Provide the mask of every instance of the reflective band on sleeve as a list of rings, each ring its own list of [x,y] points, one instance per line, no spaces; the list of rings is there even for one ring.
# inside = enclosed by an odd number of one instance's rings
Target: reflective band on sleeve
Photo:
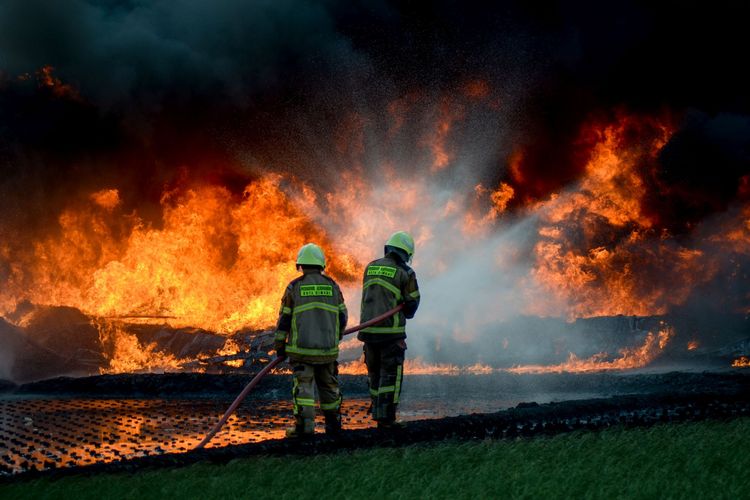
[[[419,290],[418,290],[411,292],[409,295],[409,297],[414,298],[418,298],[420,297],[420,293]]]
[[[378,393],[379,394],[383,394],[388,393],[395,392],[395,386],[391,385],[393,386],[384,386],[379,388]]]
[[[287,332],[281,331],[277,331],[275,335],[275,340],[278,341],[282,341],[286,340],[287,334]]]
[[[393,399],[394,404],[398,404],[401,390],[402,378],[402,373],[403,365],[399,365],[397,368],[397,373],[395,385],[394,401]]]
[[[345,311],[347,309],[345,304],[343,303],[338,306],[340,312],[341,311]]]
[[[388,266],[371,266],[367,268],[367,276],[385,276],[389,278],[393,278],[397,272],[396,268]]]
[[[370,388],[369,391],[371,396],[373,397],[377,397],[379,393],[377,389],[374,389]]]
[[[292,309],[288,307],[284,306],[283,308],[282,306],[282,314],[284,314],[288,315],[292,314]]]
[[[333,289],[332,285],[317,284],[315,285],[300,285],[300,296],[304,297],[319,296],[324,296],[333,297]]]

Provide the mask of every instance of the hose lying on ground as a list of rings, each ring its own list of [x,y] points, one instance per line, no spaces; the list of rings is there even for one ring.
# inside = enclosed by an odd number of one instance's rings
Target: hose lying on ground
[[[277,365],[286,359],[285,356],[275,358],[270,362],[254,377],[237,397],[227,410],[220,420],[194,449],[195,450],[203,448],[224,425],[237,408],[245,398],[260,381],[264,377]],[[398,312],[403,308],[402,304],[366,322],[345,330],[342,335],[347,335],[376,324],[392,316]]]

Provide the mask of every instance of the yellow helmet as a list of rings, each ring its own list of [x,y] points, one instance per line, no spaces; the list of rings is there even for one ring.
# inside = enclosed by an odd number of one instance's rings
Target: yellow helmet
[[[399,231],[392,234],[386,242],[386,246],[398,248],[406,252],[409,262],[411,261],[414,253],[415,247],[414,241],[410,234],[404,231]]]
[[[296,263],[298,265],[312,265],[319,266],[324,269],[326,264],[324,252],[319,246],[313,243],[308,243],[301,247],[298,253]]]

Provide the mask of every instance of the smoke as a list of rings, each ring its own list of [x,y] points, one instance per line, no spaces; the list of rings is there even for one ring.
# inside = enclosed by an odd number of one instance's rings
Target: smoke
[[[693,112],[688,114],[682,126],[660,153],[659,162],[661,167],[651,181],[651,196],[646,198],[645,209],[657,219],[660,226],[674,233],[689,232],[696,224],[711,214],[726,212],[738,197],[743,201],[748,200],[747,193],[742,193],[740,189],[742,176],[747,176],[750,163],[750,116],[722,113],[712,117],[702,113]]]
[[[140,106],[146,109],[158,108],[172,100],[190,101],[195,97],[211,96],[218,101],[225,99],[246,105],[258,91],[290,85],[289,76],[325,71],[332,60],[351,59],[345,39],[335,33],[332,20],[324,4],[290,1],[247,2],[224,0],[208,4],[191,0],[138,2],[100,2],[76,0],[63,5],[41,1],[5,1],[0,17],[4,34],[2,47],[5,70],[13,74],[36,71],[42,65],[53,65],[66,80],[76,83],[84,94],[101,106]]]
[[[503,2],[489,7],[455,2],[323,1],[72,1],[7,0],[0,9],[0,281],[31,265],[29,249],[60,229],[59,214],[72,207],[89,205],[92,192],[118,188],[122,221],[106,231],[124,247],[136,221],[158,229],[163,223],[163,195],[205,185],[221,186],[239,199],[246,185],[269,172],[294,180],[284,187],[317,223],[353,254],[379,256],[384,239],[395,229],[409,229],[418,239],[416,266],[425,302],[413,327],[415,343],[430,347],[439,335],[468,340],[495,333],[495,325],[523,313],[570,318],[600,314],[571,289],[593,289],[593,303],[606,303],[614,286],[604,275],[624,276],[631,291],[655,302],[622,312],[635,314],[653,307],[663,312],[731,282],[732,295],[719,309],[748,311],[748,293],[739,276],[747,272],[747,248],[730,237],[746,223],[750,173],[750,79],[742,69],[746,12],[740,5],[646,5],[639,2]],[[566,200],[590,195],[587,169],[603,139],[596,131],[632,115],[653,118],[619,136],[621,150],[635,151],[639,218],[613,223],[599,212],[578,210],[557,219],[549,214]],[[558,289],[538,286],[540,241],[551,252],[546,269],[559,274]],[[654,157],[645,147],[664,125],[675,129]],[[697,288],[675,286],[688,271],[687,263],[699,263]],[[489,195],[503,185],[514,193],[502,210],[495,206]],[[558,268],[566,257],[580,262],[577,275],[566,275]],[[317,202],[308,207],[296,181],[311,187]],[[727,262],[704,258],[730,249]],[[346,296],[356,305],[356,286]]]
[[[17,353],[21,351],[23,347],[24,341],[23,333],[0,317],[0,342],[4,348],[0,352],[0,379],[13,380],[13,371],[16,360]]]
[[[494,144],[462,137],[462,145],[491,152],[482,168],[492,170],[493,180],[511,180],[516,191],[515,206],[547,197],[580,177],[593,144],[579,130],[593,116],[611,117],[617,107],[644,113],[696,111],[709,120],[718,113],[733,114],[739,122],[748,116],[748,77],[739,69],[743,12],[740,6],[697,7],[644,6],[634,2],[543,4],[509,1],[490,9],[444,2],[397,4],[386,2],[217,1],[210,4],[193,0],[133,2],[75,0],[62,5],[51,2],[11,0],[0,5],[0,70],[4,75],[0,128],[5,132],[0,150],[5,170],[4,191],[44,192],[46,197],[70,192],[71,182],[46,182],[72,176],[89,183],[130,185],[124,199],[158,201],[163,185],[179,177],[180,168],[187,166],[193,176],[217,178],[205,172],[223,163],[221,181],[240,187],[257,169],[327,172],[332,176],[352,163],[335,145],[337,135],[353,115],[382,115],[391,103],[413,96],[450,95],[468,81],[480,80],[486,83],[503,118],[489,117],[490,132],[503,122]],[[715,167],[727,182],[698,209],[676,210],[664,223],[667,228],[681,227],[726,206],[739,171],[747,171],[745,162]],[[28,80],[19,83],[18,75],[33,75],[46,65],[79,95],[77,101],[60,97]],[[671,168],[670,173],[648,185],[655,211],[662,212],[673,198],[660,196],[680,170]],[[727,122],[715,130],[712,142],[721,147],[725,135],[736,137],[742,130]],[[520,159],[514,173],[505,169],[513,156]],[[378,148],[364,138],[363,148]]]

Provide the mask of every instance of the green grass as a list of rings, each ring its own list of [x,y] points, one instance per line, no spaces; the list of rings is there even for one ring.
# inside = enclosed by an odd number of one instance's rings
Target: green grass
[[[379,498],[573,498],[748,498],[750,485],[750,417],[727,422],[709,422],[659,426],[646,429],[616,429],[595,433],[578,433],[529,440],[469,442],[414,446],[397,449],[373,449],[312,457],[256,458],[237,460],[225,465],[198,464],[190,467],[146,472],[134,475],[100,475],[92,477],[71,477],[54,481],[44,480],[0,486],[0,498],[74,498],[78,499],[145,498],[276,498],[280,499]]]

